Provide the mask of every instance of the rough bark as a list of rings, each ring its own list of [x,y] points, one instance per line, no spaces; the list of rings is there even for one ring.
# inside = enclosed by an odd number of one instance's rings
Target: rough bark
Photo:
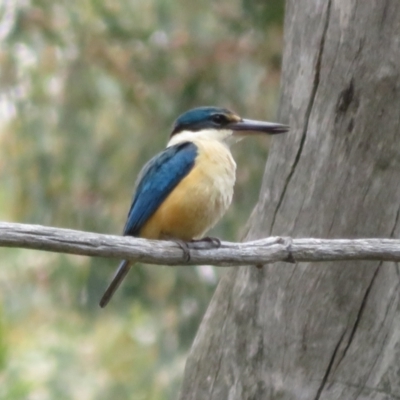
[[[293,239],[289,237],[272,237],[241,243],[221,242],[219,247],[210,248],[210,243],[206,241],[187,243],[190,254],[189,260],[177,243],[172,241],[151,240],[121,236],[116,236],[34,225],[0,222],[0,247],[15,247],[79,255],[109,257],[160,265],[187,265],[210,264],[222,267],[247,265],[251,266],[282,261],[307,261],[311,262],[326,261],[361,260],[394,261],[400,262],[400,239]]]
[[[279,119],[292,127],[290,134],[275,138],[266,169],[259,201],[252,215],[247,240],[270,235],[289,235],[293,237],[399,237],[400,188],[400,2],[396,0],[288,0],[286,9],[282,93]],[[400,264],[389,262],[350,261],[321,265],[306,263],[265,265],[261,270],[245,267],[229,271],[222,279],[201,325],[186,365],[181,399],[228,399],[233,400],[256,399],[330,399],[400,399]]]

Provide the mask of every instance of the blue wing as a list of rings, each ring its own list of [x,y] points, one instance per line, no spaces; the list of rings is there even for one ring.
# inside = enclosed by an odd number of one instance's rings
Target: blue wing
[[[139,175],[136,186],[136,189],[123,234],[133,236],[138,235],[140,230],[147,221],[181,180],[190,172],[194,165],[197,154],[197,146],[190,142],[185,142],[167,148],[149,161],[144,167]]]

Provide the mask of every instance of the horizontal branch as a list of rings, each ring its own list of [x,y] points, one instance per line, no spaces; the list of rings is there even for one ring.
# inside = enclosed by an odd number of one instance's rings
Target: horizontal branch
[[[394,239],[294,239],[287,237],[271,237],[255,241],[240,243],[222,242],[220,248],[214,249],[207,248],[207,243],[196,243],[190,244],[190,261],[186,261],[181,247],[173,241],[159,241],[128,237],[108,235],[34,225],[0,222],[0,246],[22,248],[81,255],[124,259],[151,264],[174,265],[184,265],[211,264],[217,266],[236,266],[249,264],[258,265],[280,261],[293,262],[305,261],[310,262],[325,261],[358,260],[400,261],[400,240]]]

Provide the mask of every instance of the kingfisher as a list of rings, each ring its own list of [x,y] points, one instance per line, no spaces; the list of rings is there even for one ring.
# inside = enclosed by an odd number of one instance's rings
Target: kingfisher
[[[288,131],[289,127],[283,124],[246,119],[225,108],[208,106],[191,109],[177,118],[173,125],[167,147],[145,164],[138,176],[131,205],[123,232],[124,235],[149,239],[175,240],[187,256],[187,248],[185,243],[198,240],[205,240],[218,247],[220,240],[203,236],[226,212],[232,200],[236,171],[236,164],[230,151],[230,145],[253,133],[280,134]],[[100,301],[100,306],[105,307],[129,271],[132,264],[128,259],[120,263],[115,275]]]

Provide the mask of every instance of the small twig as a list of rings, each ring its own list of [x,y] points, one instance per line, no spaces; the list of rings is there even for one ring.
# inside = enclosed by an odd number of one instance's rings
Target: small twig
[[[2,222],[0,226],[0,246],[23,248],[80,255],[127,259],[153,264],[170,265],[184,265],[211,264],[217,266],[261,265],[280,261],[291,262],[306,261],[310,262],[325,261],[364,260],[400,261],[400,239],[294,239],[287,237],[271,237],[254,241],[241,243],[221,242],[221,247],[217,249],[207,249],[207,243],[199,243],[189,244],[191,257],[189,262],[185,262],[182,250],[177,244],[171,241],[159,241],[119,236],[115,236],[41,226]]]

